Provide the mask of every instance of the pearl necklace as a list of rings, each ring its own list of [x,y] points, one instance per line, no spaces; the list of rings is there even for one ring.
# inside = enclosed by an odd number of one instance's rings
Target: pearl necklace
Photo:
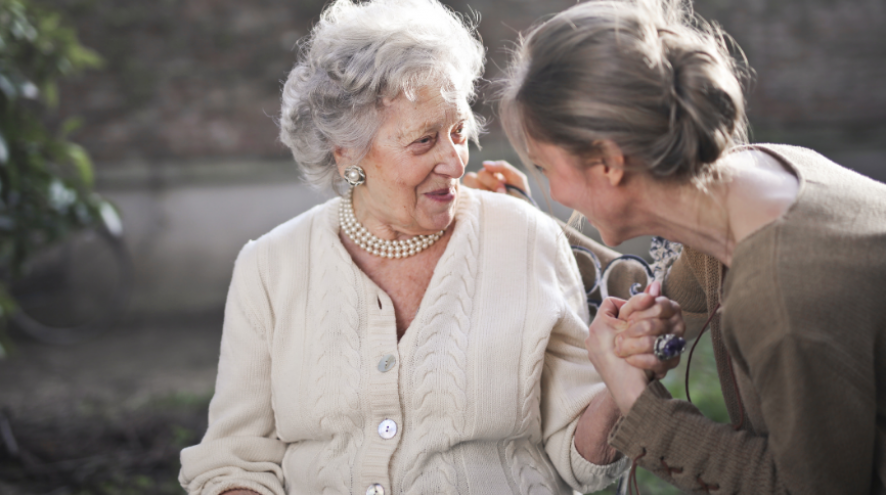
[[[353,211],[352,193],[341,199],[339,215],[341,227],[344,233],[361,248],[373,255],[390,259],[399,259],[408,257],[416,254],[431,246],[445,233],[445,229],[430,235],[418,235],[408,239],[394,240],[384,240],[377,237],[362,226],[356,218]]]

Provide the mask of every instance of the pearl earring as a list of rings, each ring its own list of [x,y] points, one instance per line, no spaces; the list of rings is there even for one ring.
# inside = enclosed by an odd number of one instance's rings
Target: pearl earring
[[[356,165],[348,166],[344,171],[344,177],[347,182],[353,187],[359,186],[365,182],[366,176],[364,170],[360,167]]]

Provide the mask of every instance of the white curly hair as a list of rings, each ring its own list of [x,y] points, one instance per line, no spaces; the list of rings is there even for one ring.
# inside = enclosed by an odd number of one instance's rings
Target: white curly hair
[[[376,0],[360,3],[349,0],[335,0],[326,7],[310,35],[300,42],[299,60],[284,83],[279,124],[281,141],[289,147],[307,182],[319,188],[338,190],[341,183],[333,153],[335,148],[354,149],[360,157],[366,154],[381,123],[380,107],[384,99],[403,97],[414,100],[416,92],[423,87],[436,86],[447,100],[471,103],[476,96],[475,85],[484,70],[485,52],[476,29],[478,18],[462,16],[434,0]],[[469,137],[476,143],[483,124],[482,119],[470,112],[466,128]]]

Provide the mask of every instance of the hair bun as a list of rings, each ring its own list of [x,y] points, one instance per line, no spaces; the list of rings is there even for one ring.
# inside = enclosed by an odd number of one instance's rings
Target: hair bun
[[[606,139],[616,142],[625,155],[657,177],[698,178],[713,170],[712,166],[729,148],[746,141],[746,121],[742,83],[746,71],[729,53],[732,44],[720,28],[693,15],[689,3],[682,0],[599,0],[575,5],[534,28],[519,46],[501,90],[501,115],[509,137],[517,148],[524,148],[528,137],[561,146],[580,156],[597,152],[597,143]]]
[[[744,127],[743,102],[742,89],[729,62],[718,50],[711,50],[696,33],[687,33],[681,36],[672,29],[659,30],[661,37],[663,78],[662,82],[668,108],[668,132],[661,137],[664,151],[657,162],[651,164],[651,171],[657,176],[699,176],[728,149],[735,144],[737,131],[742,132]]]

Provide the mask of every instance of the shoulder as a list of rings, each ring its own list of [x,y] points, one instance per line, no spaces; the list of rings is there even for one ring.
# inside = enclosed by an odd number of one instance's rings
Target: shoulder
[[[277,226],[257,239],[248,241],[241,249],[235,261],[233,283],[239,285],[259,285],[266,288],[274,285],[274,279],[285,278],[292,275],[292,270],[301,270],[310,260],[310,246],[317,243],[330,244],[336,235],[332,227],[337,213],[338,198],[333,198],[308,210]]]
[[[472,203],[471,208],[477,212],[480,219],[478,233],[484,247],[486,262],[508,271],[521,266],[528,272],[531,283],[545,288],[545,293],[560,298],[561,303],[577,312],[580,320],[588,322],[588,311],[582,279],[566,234],[561,226],[552,218],[526,201],[504,194],[472,190],[468,195]]]
[[[529,229],[536,230],[540,234],[548,237],[563,236],[562,230],[554,219],[527,201],[516,198],[510,195],[466,188],[463,188],[463,195],[465,192],[472,208],[482,219],[482,227],[485,231],[513,235],[524,233]]]
[[[800,178],[801,185],[793,204],[783,216],[758,232],[739,244],[756,265],[768,259],[769,267],[761,276],[778,277],[779,284],[808,295],[810,285],[820,287],[819,292],[827,292],[826,287],[842,286],[844,281],[853,280],[857,283],[874,276],[879,277],[886,266],[886,185],[842,167],[809,149],[783,145],[755,145],[771,153],[794,170]]]
[[[795,171],[805,185],[809,184],[810,195],[821,196],[841,196],[846,200],[877,201],[882,205],[886,205],[886,185],[845,167],[835,162],[814,150],[798,146],[779,144],[754,144],[747,147],[765,152],[774,157]],[[816,191],[816,185],[821,188]]]
[[[745,248],[746,252],[739,264],[737,259],[726,278],[724,289],[724,320],[729,320],[743,335],[735,337],[746,342],[755,341],[756,345],[773,344],[786,338],[821,341],[831,341],[839,335],[844,339],[868,338],[884,328],[886,313],[882,306],[882,281],[886,279],[886,225],[881,225],[879,234],[864,231],[869,229],[847,229],[826,225],[822,222],[804,222],[787,220],[774,228],[760,231]]]
[[[471,205],[477,216],[477,233],[482,243],[502,257],[501,261],[525,258],[533,260],[530,265],[537,271],[556,266],[558,270],[563,269],[560,265],[568,265],[568,270],[578,271],[572,255],[568,239],[562,227],[552,217],[526,201],[505,194],[483,191],[471,190],[469,194]]]
[[[261,250],[273,254],[279,254],[307,249],[314,237],[331,233],[340,198],[332,198],[284,222],[258,238],[250,241],[243,247],[243,252]]]

